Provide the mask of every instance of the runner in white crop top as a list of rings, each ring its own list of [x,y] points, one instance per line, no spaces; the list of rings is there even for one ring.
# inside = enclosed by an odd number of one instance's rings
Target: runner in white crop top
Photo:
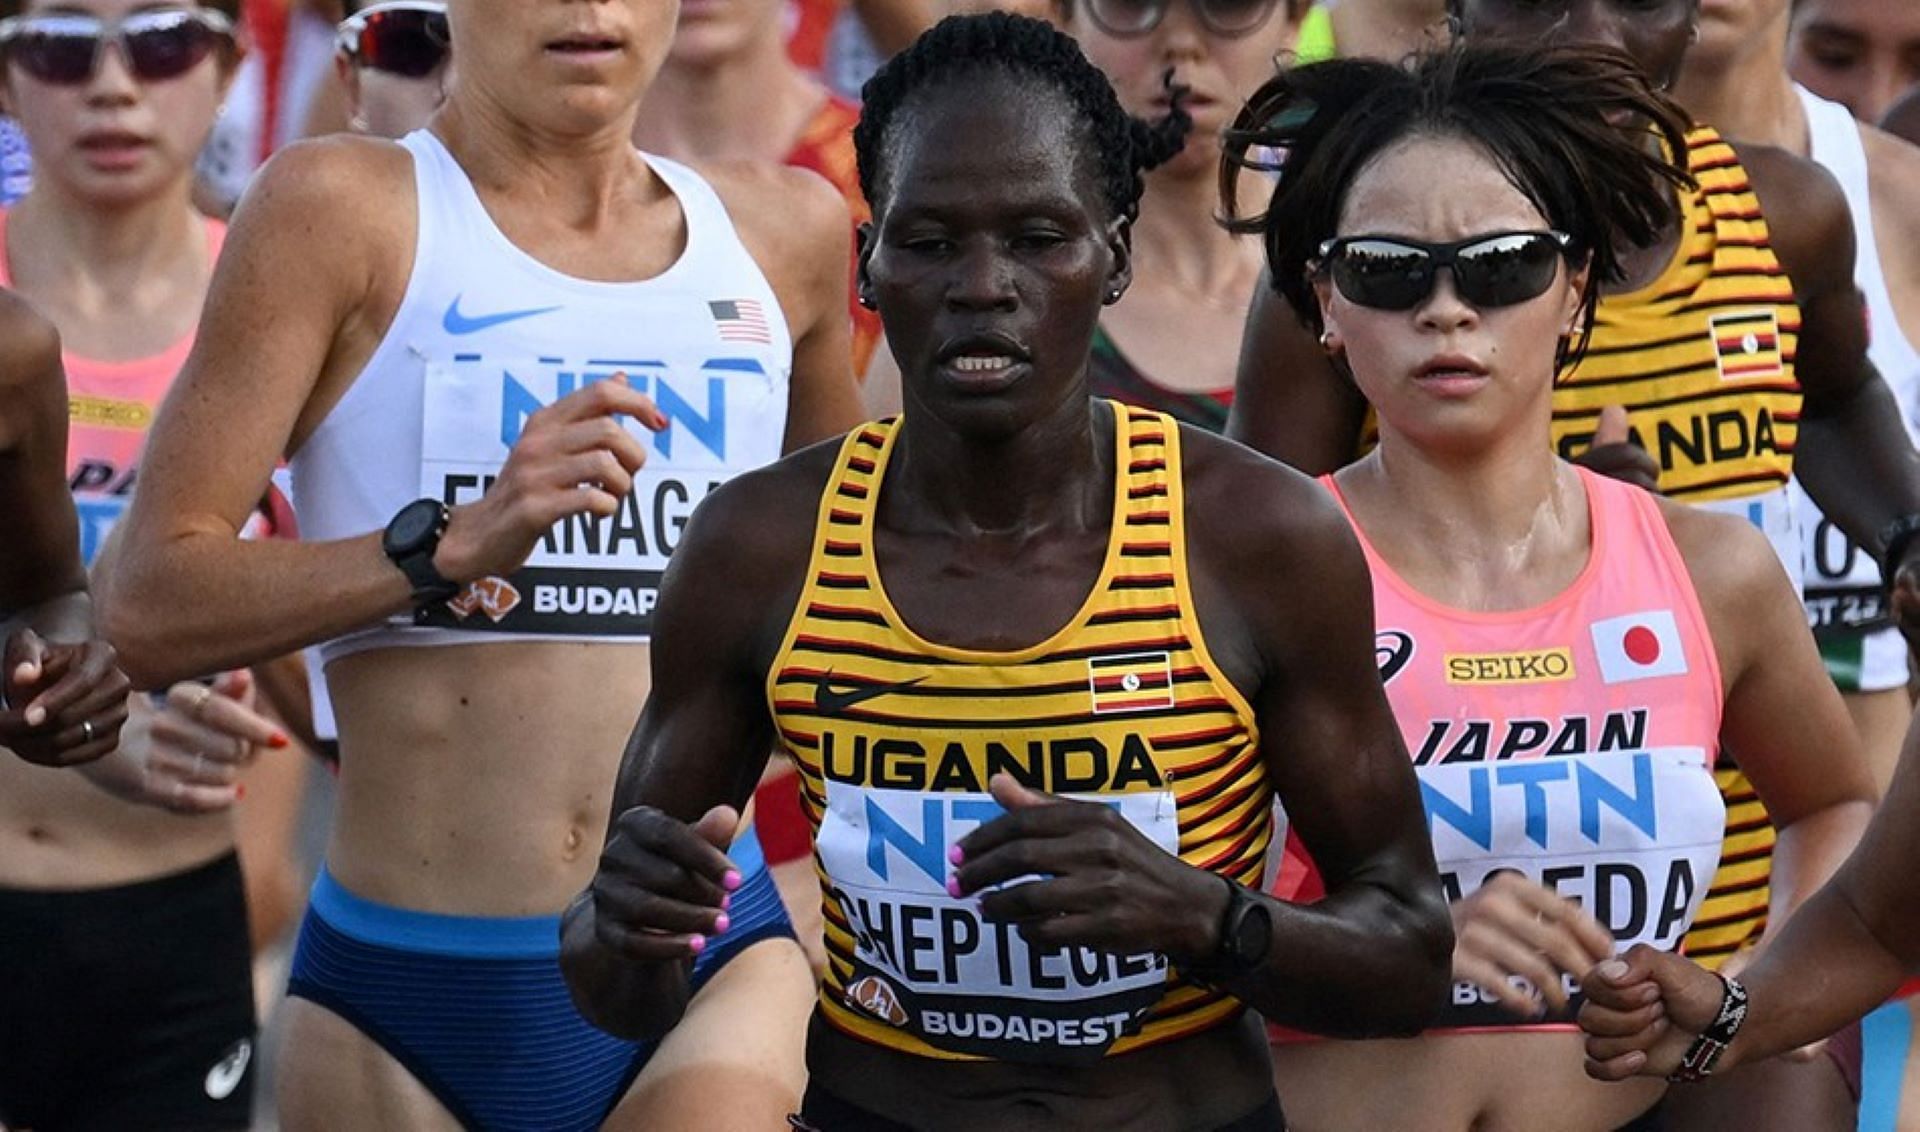
[[[800,951],[783,941],[754,947],[718,973],[636,1084],[642,1054],[584,1028],[558,981],[556,915],[587,882],[602,841],[616,761],[649,685],[649,596],[689,510],[715,484],[784,450],[837,434],[856,419],[845,317],[847,219],[836,193],[808,175],[769,168],[715,167],[703,177],[630,148],[634,109],[667,48],[671,11],[637,0],[581,5],[552,0],[454,0],[448,14],[462,76],[430,130],[403,143],[339,138],[288,150],[269,165],[236,216],[197,350],[156,430],[142,496],[126,520],[125,582],[104,604],[137,681],[151,682],[325,641],[343,758],[336,823],[296,974],[280,1093],[287,1120],[338,1127],[692,1126],[730,1119],[764,1127],[793,1102],[809,985]],[[236,542],[237,501],[256,496],[282,452],[290,457],[305,543],[271,547]],[[382,530],[414,499],[454,505],[436,548],[431,506],[409,545],[458,592],[415,586],[382,549]],[[722,1097],[682,1095],[706,1075],[674,1070],[722,1061],[743,1067]],[[488,1001],[445,990],[477,969],[520,972],[481,979]]]

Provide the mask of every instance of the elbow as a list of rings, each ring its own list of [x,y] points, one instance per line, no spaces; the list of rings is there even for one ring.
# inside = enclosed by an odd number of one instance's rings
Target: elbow
[[[572,1002],[582,1017],[597,1029],[625,1041],[644,1042],[662,1039],[680,1021],[690,998],[687,980],[651,977],[660,973],[654,965],[625,960],[600,944],[594,933],[589,903],[577,900],[562,920],[559,965]]]
[[[1454,938],[1451,915],[1437,883],[1429,890],[1413,894],[1395,905],[1389,930],[1400,946],[1382,949],[1382,955],[1394,955],[1394,969],[1382,978],[1383,985],[1393,989],[1381,999],[1382,1008],[1366,1038],[1410,1037],[1419,1034],[1436,1020],[1451,993]]]
[[[179,670],[177,663],[179,653],[166,647],[167,636],[153,612],[153,606],[134,599],[119,587],[97,587],[95,615],[97,633],[115,648],[118,665],[138,691],[161,691],[178,680],[191,678],[198,674]]]

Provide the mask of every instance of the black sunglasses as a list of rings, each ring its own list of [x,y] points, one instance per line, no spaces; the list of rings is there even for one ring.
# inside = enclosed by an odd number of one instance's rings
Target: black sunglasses
[[[449,55],[450,42],[445,5],[417,0],[396,0],[370,6],[345,20],[338,27],[337,49],[355,64],[403,77],[417,79],[429,76],[443,64]]]
[[[183,75],[203,61],[218,45],[233,45],[233,25],[223,13],[206,9],[170,8],[137,12],[114,22],[83,14],[55,13],[11,17],[0,21],[0,51],[9,65],[14,65],[41,82],[58,85],[81,85],[96,75],[104,46],[116,43],[131,72],[141,81],[162,81]]]
[[[1328,272],[1341,295],[1359,306],[1396,311],[1412,310],[1431,294],[1439,268],[1451,269],[1456,293],[1465,301],[1482,308],[1510,306],[1538,297],[1553,283],[1561,260],[1573,258],[1573,238],[1559,231],[1492,233],[1440,245],[1400,237],[1374,236],[1345,237],[1324,242],[1318,250],[1319,268]]]
[[[1093,23],[1108,34],[1120,38],[1143,36],[1153,31],[1163,20],[1171,4],[1180,0],[1083,0]],[[1251,34],[1267,23],[1280,0],[1185,0],[1193,4],[1203,26],[1212,33],[1225,37],[1237,38]]]

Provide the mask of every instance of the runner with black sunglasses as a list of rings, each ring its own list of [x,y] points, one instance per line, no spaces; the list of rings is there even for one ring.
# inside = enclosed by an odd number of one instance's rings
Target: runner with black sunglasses
[[[1846,718],[1767,541],[1743,521],[1675,504],[1560,460],[1550,442],[1555,379],[1581,362],[1603,283],[1620,279],[1633,247],[1672,222],[1685,172],[1614,121],[1629,115],[1674,151],[1684,145],[1684,119],[1623,58],[1517,46],[1467,48],[1424,58],[1411,72],[1379,63],[1333,62],[1283,74],[1251,101],[1229,154],[1287,153],[1271,209],[1241,227],[1261,232],[1280,293],[1343,366],[1379,417],[1379,446],[1325,482],[1362,537],[1372,575],[1378,661],[1418,775],[1455,927],[1454,985],[1439,1027],[1405,1042],[1311,1042],[1276,1033],[1275,1072],[1303,1126],[1321,1130],[1526,1128],[1603,1132],[1643,1118],[1661,1095],[1658,1085],[1608,1086],[1585,1080],[1567,999],[1582,974],[1629,942],[1676,949],[1702,905],[1727,823],[1712,768],[1721,745],[1733,746],[1768,799],[1812,797],[1849,762],[1815,760],[1835,748],[1852,755]],[[1283,895],[1312,895],[1311,862],[1296,854],[1281,874]],[[1811,816],[1781,806],[1781,821],[1865,820],[1866,802]]]

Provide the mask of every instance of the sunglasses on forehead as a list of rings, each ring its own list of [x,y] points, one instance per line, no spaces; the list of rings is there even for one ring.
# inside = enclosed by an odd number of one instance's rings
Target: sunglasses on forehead
[[[1215,35],[1235,38],[1252,34],[1267,22],[1281,0],[1083,0],[1093,23],[1108,34],[1121,38],[1144,36],[1160,25],[1173,3],[1184,2],[1192,4],[1201,24]]]
[[[1500,232],[1439,245],[1400,237],[1358,236],[1325,241],[1318,249],[1319,268],[1327,272],[1341,295],[1358,306],[1395,311],[1411,310],[1429,298],[1441,267],[1451,270],[1456,295],[1481,309],[1510,306],[1537,298],[1554,282],[1560,262],[1573,256],[1573,238],[1559,231]]]
[[[450,42],[445,5],[424,0],[396,0],[367,7],[339,24],[336,49],[352,63],[406,78],[425,78],[438,69],[448,57]]]
[[[0,19],[0,57],[41,82],[58,85],[78,85],[90,81],[97,72],[105,46],[116,44],[131,72],[142,81],[160,81],[175,78],[193,69],[218,46],[232,46],[234,39],[232,22],[221,12],[207,9],[165,8],[137,12],[112,22],[81,13],[45,13]]]

